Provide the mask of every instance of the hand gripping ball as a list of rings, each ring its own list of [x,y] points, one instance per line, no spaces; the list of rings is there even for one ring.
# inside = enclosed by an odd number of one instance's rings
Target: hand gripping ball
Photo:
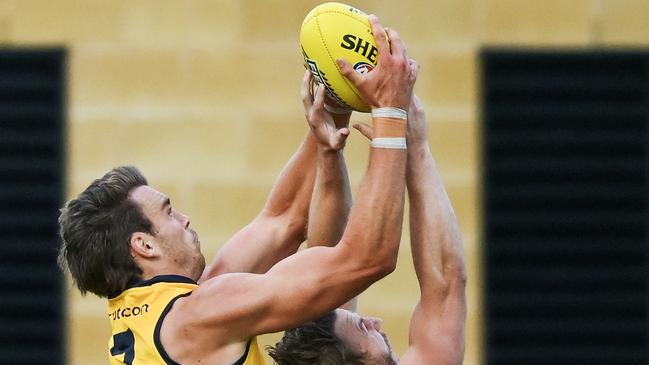
[[[358,73],[369,73],[377,64],[378,52],[367,14],[351,6],[338,3],[326,3],[316,7],[308,13],[303,22],[300,34],[300,41],[306,66],[312,74],[315,81],[325,86],[328,96],[337,102],[341,107],[363,112],[370,112],[369,106],[363,102],[358,91],[341,73],[336,61],[339,57],[347,60]]]

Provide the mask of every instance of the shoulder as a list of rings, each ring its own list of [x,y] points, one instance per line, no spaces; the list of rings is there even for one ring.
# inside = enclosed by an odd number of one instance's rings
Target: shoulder
[[[250,337],[247,330],[249,327],[245,318],[256,310],[250,308],[254,303],[254,292],[246,291],[247,282],[256,279],[254,274],[224,274],[206,281],[186,295],[178,297],[171,301],[158,324],[160,348],[166,352],[170,358],[182,363],[190,359],[236,359],[241,355]]]
[[[224,344],[247,340],[250,336],[241,325],[248,322],[247,317],[252,317],[261,310],[262,302],[259,293],[263,280],[262,275],[246,273],[228,273],[206,280],[193,290],[189,295],[179,298],[169,307],[165,325],[172,333],[185,333],[191,329],[195,334],[206,332],[215,342]]]

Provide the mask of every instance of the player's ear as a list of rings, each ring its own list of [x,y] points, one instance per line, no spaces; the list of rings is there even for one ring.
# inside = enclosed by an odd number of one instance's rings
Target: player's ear
[[[136,232],[131,235],[130,242],[130,248],[132,254],[146,258],[153,258],[156,254],[155,244],[151,235],[143,232]]]

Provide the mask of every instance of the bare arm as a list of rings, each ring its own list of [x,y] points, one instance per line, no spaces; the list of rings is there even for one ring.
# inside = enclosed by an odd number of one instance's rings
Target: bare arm
[[[400,149],[382,148],[371,148],[368,169],[362,182],[357,201],[351,212],[348,224],[339,243],[334,247],[315,247],[290,256],[278,263],[264,275],[244,273],[222,275],[206,281],[188,297],[178,301],[172,315],[192,322],[195,327],[208,332],[212,346],[244,340],[254,335],[287,329],[322,315],[354,297],[374,282],[394,270],[401,232],[405,186],[406,151]],[[377,68],[367,75],[356,74],[349,64],[341,63],[343,72],[358,89],[370,106],[407,108],[419,66],[408,62],[403,44],[394,30],[389,30],[390,40],[376,18],[370,17],[379,50],[379,62]],[[373,118],[377,137],[405,137],[406,122],[387,118]]]
[[[313,109],[313,96],[311,91],[312,75],[307,71],[302,83],[301,94],[307,119],[311,118],[327,116],[332,119],[339,133],[333,133],[334,139],[323,145],[312,132],[308,133],[296,152],[281,172],[265,206],[256,218],[232,237],[218,253],[211,265],[206,268],[200,282],[223,273],[238,272],[264,273],[276,263],[296,252],[300,244],[306,239],[305,231],[310,231],[320,243],[314,245],[333,245],[339,240],[347,220],[351,203],[351,197],[342,149],[349,131],[347,127],[351,113],[332,116],[323,109],[317,111]],[[326,167],[327,171],[320,178],[321,193],[314,191],[313,181],[316,175],[316,160],[321,170]],[[330,208],[332,220],[320,221],[325,215],[316,213]],[[327,198],[331,194],[343,194],[345,200],[339,208],[337,198]],[[347,180],[346,192],[344,186],[334,187],[335,181]],[[321,235],[329,233],[331,224],[337,234],[333,237]]]
[[[349,180],[342,148],[338,150],[321,145],[318,149],[318,156],[316,180],[311,201],[307,234],[308,247],[323,246],[333,246],[341,239],[350,212],[352,200]]]
[[[370,165],[361,186],[357,201],[350,214],[349,222],[341,240],[335,247],[316,247],[305,250],[283,260],[268,271],[265,275],[229,277],[225,276],[215,278],[213,292],[228,298],[228,303],[246,303],[248,314],[230,323],[221,322],[230,318],[218,318],[230,335],[238,334],[240,338],[292,328],[306,321],[314,319],[348,301],[366,289],[371,284],[394,270],[401,232],[405,186],[405,151],[372,150],[370,157]],[[209,280],[203,285],[212,285]]]
[[[281,172],[264,207],[254,220],[234,235],[219,251],[212,263],[205,269],[200,282],[224,273],[236,272],[265,273],[276,263],[296,252],[300,244],[304,241],[309,207],[316,171],[315,166],[317,157],[316,137],[309,131],[298,149]]]
[[[418,364],[453,365],[462,363],[464,354],[466,306],[465,290],[466,272],[460,235],[458,225],[449,199],[429,148],[427,140],[427,131],[424,112],[418,99],[414,96],[409,115],[411,119],[409,123],[408,140],[407,184],[410,206],[410,224],[411,244],[414,264],[421,291],[421,298],[413,314],[410,329],[410,347],[401,360],[401,364]]]
[[[320,246],[332,247],[341,240],[350,212],[352,201],[350,185],[343,152],[344,140],[349,133],[348,126],[351,112],[340,114],[331,114],[321,107],[318,99],[314,105],[311,95],[304,95],[307,118],[316,135],[322,135],[324,141],[329,139],[330,143],[319,143],[316,180],[310,207],[307,235],[308,248]],[[356,310],[356,302],[355,298],[341,307],[351,310]],[[318,129],[317,119],[326,119],[327,123]],[[327,134],[334,138],[326,138]]]
[[[346,225],[350,210],[352,201],[348,175],[342,150],[337,151],[320,149],[318,153],[319,157],[316,181],[314,188],[310,210],[307,234],[308,247],[325,246],[333,246],[340,240]]]
[[[367,173],[362,182],[357,201],[350,214],[349,222],[340,242],[334,247],[314,247],[297,253],[279,262],[265,274],[234,273],[224,274],[206,281],[188,297],[177,302],[174,313],[179,318],[190,319],[183,312],[191,311],[193,326],[209,329],[210,335],[194,337],[210,339],[200,347],[216,346],[244,340],[255,335],[288,329],[318,317],[348,301],[366,289],[369,285],[390,273],[395,268],[401,232],[405,186],[405,173],[406,153],[402,150],[372,149]]]

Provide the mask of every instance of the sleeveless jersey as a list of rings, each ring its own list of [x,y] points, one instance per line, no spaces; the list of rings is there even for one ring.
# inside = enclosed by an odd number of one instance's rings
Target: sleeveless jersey
[[[111,323],[112,331],[112,336],[109,341],[109,356],[111,365],[150,365],[159,364],[178,365],[167,354],[160,342],[159,332],[163,320],[175,301],[190,294],[198,285],[191,279],[176,275],[162,275],[136,284],[108,301],[108,317]],[[255,338],[251,338],[247,345],[244,355],[232,365],[264,365],[264,360]]]

